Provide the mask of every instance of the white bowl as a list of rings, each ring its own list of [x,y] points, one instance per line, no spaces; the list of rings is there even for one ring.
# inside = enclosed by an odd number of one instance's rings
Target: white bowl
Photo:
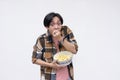
[[[53,58],[55,59],[53,60],[56,60],[58,64],[63,65],[65,66],[70,64],[72,60],[73,54],[71,52],[67,51],[63,51],[56,53]]]

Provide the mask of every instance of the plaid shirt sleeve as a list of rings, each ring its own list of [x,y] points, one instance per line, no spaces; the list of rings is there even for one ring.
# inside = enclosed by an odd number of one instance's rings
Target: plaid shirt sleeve
[[[39,38],[38,38],[34,46],[33,47],[32,60],[33,63],[35,63],[37,59],[40,59],[42,54],[42,46],[41,46]]]
[[[66,37],[68,41],[75,45],[76,52],[77,50],[78,52],[78,48],[77,41],[76,41],[73,33],[71,29],[70,31],[70,28],[67,27],[67,35],[65,35],[65,39]]]

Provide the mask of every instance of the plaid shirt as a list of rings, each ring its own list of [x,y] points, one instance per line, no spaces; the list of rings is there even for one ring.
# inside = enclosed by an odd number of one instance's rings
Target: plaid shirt
[[[34,44],[32,57],[32,61],[34,64],[37,59],[41,59],[47,62],[51,63],[53,61],[53,57],[56,53],[57,51],[56,47],[55,47],[51,36],[49,32],[48,30],[47,33],[43,34],[40,36],[38,38],[35,45]],[[66,38],[67,40],[75,45],[76,50],[76,52],[78,48],[76,40],[75,41],[74,36],[71,30],[66,26],[62,26],[61,32],[62,34],[60,35],[65,36],[65,40]],[[51,67],[47,67],[41,66],[41,80],[43,76],[45,79],[46,80],[51,80],[51,76],[53,69]],[[70,78],[73,80],[74,80],[73,77],[73,67],[72,62],[71,64],[67,66]],[[63,44],[59,43],[59,50],[62,51],[66,51],[66,49],[61,45]]]

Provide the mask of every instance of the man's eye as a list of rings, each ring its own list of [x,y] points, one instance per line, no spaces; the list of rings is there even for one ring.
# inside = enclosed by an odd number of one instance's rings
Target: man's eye
[[[61,25],[61,23],[57,23],[57,25]]]
[[[50,23],[50,26],[54,26],[53,22],[51,25]]]

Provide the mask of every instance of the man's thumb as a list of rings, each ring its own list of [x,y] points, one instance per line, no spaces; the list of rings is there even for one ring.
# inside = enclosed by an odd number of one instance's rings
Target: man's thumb
[[[57,60],[55,60],[52,62],[53,64],[57,62]]]

